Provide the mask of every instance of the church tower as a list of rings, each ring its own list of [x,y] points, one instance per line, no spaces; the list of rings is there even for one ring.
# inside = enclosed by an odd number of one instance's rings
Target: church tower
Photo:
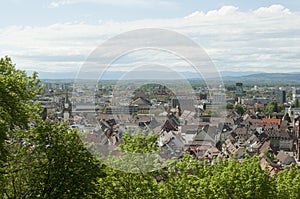
[[[72,109],[72,105],[70,99],[69,101],[68,90],[66,90],[66,95],[64,99],[63,106],[63,117],[64,121],[70,120],[69,119],[71,115]]]

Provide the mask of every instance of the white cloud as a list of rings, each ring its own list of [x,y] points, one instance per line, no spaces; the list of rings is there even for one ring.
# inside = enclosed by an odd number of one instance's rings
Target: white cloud
[[[200,16],[201,17],[205,16],[205,13],[201,11],[196,11],[184,17],[184,19],[190,19],[188,18],[199,17]]]
[[[222,7],[218,10],[214,10],[207,12],[207,16],[229,16],[227,15],[237,14],[238,8],[239,7],[229,6],[224,6]]]
[[[79,23],[57,24],[41,27],[34,27],[12,26],[0,29],[0,37],[1,55],[10,55],[20,68],[27,69],[32,69],[40,71],[73,71],[78,69],[88,55],[99,45],[107,39],[124,32],[141,28],[164,28],[176,31],[192,39],[205,49],[218,68],[221,70],[241,70],[241,69],[278,72],[300,71],[300,13],[291,12],[286,8],[280,5],[273,5],[273,6],[261,8],[253,11],[242,12],[238,8],[231,6],[225,6],[217,10],[213,10],[206,13],[198,11],[183,18],[147,20],[143,20],[119,23],[111,21],[107,22],[104,21],[98,25]],[[147,60],[153,60],[156,64],[165,58],[163,57],[151,54],[142,54],[137,63],[141,63],[142,59]],[[170,59],[169,64],[175,67],[183,64],[175,59]],[[131,63],[123,63],[128,67]]]
[[[264,15],[269,14],[279,13],[280,14],[282,13],[291,14],[290,10],[281,5],[273,5],[269,7],[262,7],[256,10],[255,12],[256,14],[260,14]]]

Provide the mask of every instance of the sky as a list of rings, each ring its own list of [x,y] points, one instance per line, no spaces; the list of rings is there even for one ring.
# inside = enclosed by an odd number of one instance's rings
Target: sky
[[[9,55],[18,68],[29,71],[60,73],[78,71],[89,56],[96,48],[108,39],[128,31],[144,28],[159,28],[177,32],[196,42],[208,55],[219,71],[247,71],[270,72],[300,72],[300,0],[283,0],[279,1],[271,0],[212,0],[208,1],[190,0],[96,0],[10,0],[1,2],[0,23],[0,56]],[[145,51],[121,58],[116,65],[121,66],[121,69],[116,66],[115,70],[126,70],[138,60],[148,63],[176,65],[182,71],[189,71],[188,67],[180,59],[168,56],[160,52],[153,53]]]

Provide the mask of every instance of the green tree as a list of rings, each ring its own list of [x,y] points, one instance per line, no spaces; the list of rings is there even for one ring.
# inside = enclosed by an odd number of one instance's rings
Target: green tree
[[[120,145],[121,155],[116,157],[111,156],[109,161],[105,170],[106,174],[106,178],[99,178],[98,183],[99,191],[98,193],[105,198],[158,198],[158,191],[156,177],[156,167],[159,163],[159,156],[155,155],[158,150],[156,142],[158,135],[149,134],[147,135],[141,132],[139,132],[134,135],[129,135],[127,132],[123,137],[123,143]]]
[[[35,127],[12,139],[10,139],[11,145],[9,146],[11,154],[6,162],[5,169],[4,178],[2,182],[2,197],[11,198],[83,198],[92,197],[97,192],[95,181],[104,175],[101,164],[96,160],[92,156],[87,150],[75,130],[71,130],[63,124],[52,124],[48,122],[42,122]]]
[[[182,159],[175,164],[175,166],[170,168],[168,177],[166,178],[164,182],[159,184],[162,198],[239,198],[270,198],[274,197],[273,181],[267,172],[263,171],[260,167],[258,157],[251,158],[247,158],[241,162],[234,159],[228,161],[219,159],[218,162],[213,165],[208,166],[205,162],[196,160],[189,155],[185,155]]]
[[[30,187],[33,188],[38,187],[38,183],[42,182],[44,186],[40,187],[33,191],[34,196],[41,196],[45,198],[85,198],[95,193],[96,189],[95,184],[97,178],[102,177],[103,173],[101,169],[101,165],[87,150],[75,130],[70,130],[69,127],[62,124],[53,124],[46,122],[33,129],[31,140],[35,143],[35,147],[32,152],[34,156],[40,156],[38,165],[45,165],[39,171],[35,177],[41,176],[38,178],[31,179]]]
[[[39,85],[40,82],[37,78],[37,73],[35,73],[31,76],[27,76],[26,72],[16,69],[14,65],[9,57],[5,57],[0,59],[0,123],[0,163],[6,159],[8,154],[3,144],[6,139],[10,136],[12,136],[14,129],[27,129],[30,122],[35,119],[40,111],[38,105],[33,102],[33,98],[40,93],[42,89]]]
[[[233,109],[234,107],[235,106],[231,103],[227,103],[226,106],[227,109]]]
[[[17,136],[19,132],[23,132],[28,129],[30,123],[38,118],[40,110],[39,105],[33,102],[33,98],[40,93],[42,89],[37,78],[37,74],[35,73],[31,76],[27,76],[26,71],[17,70],[9,57],[0,58],[0,129],[0,193],[3,193],[3,187],[5,184],[5,178],[4,174],[8,173],[8,168],[14,168],[13,171],[18,170],[17,165],[15,168],[15,163],[12,164],[7,161],[13,157],[17,157],[17,155],[10,156],[11,151],[15,152],[19,150],[19,146],[17,144],[15,149],[10,146],[15,144],[11,139]],[[23,160],[20,156],[18,161]]]
[[[278,105],[276,101],[271,101],[273,102],[269,102],[265,108],[265,112],[267,115],[271,115],[275,112],[279,112],[282,110],[279,110]]]
[[[213,194],[213,198],[270,198],[274,197],[273,184],[268,172],[263,171],[260,167],[259,160],[258,156],[253,158],[246,158],[241,162],[237,160],[233,159],[227,162],[216,165],[212,171],[213,175],[210,183],[212,188]]]
[[[0,165],[0,198],[83,198],[92,197],[96,192],[96,188],[95,181],[103,176],[102,167],[100,163],[94,159],[84,146],[77,134],[77,132],[62,124],[53,124],[49,122],[43,122],[40,117],[41,109],[38,104],[33,101],[34,97],[41,92],[42,88],[39,83],[36,72],[32,76],[28,76],[24,71],[17,70],[8,57],[0,59],[0,138],[0,154],[1,158]]]
[[[284,170],[279,172],[278,176],[275,177],[276,181],[277,194],[277,198],[288,199],[296,199],[300,198],[300,170],[294,165],[288,170]]]
[[[163,181],[159,184],[159,188],[160,198],[212,198],[212,192],[210,187],[211,173],[211,167],[207,166],[201,161],[198,162],[194,157],[185,153],[183,157],[169,165],[165,172],[166,174],[162,176],[166,176]]]
[[[247,111],[247,107],[243,105],[237,104],[236,103],[235,108],[240,115],[242,115]]]

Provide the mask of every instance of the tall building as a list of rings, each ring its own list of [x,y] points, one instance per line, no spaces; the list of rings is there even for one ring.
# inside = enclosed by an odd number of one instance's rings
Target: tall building
[[[243,96],[247,93],[243,90],[243,83],[236,83],[236,94],[235,92],[236,96],[237,97]]]
[[[284,90],[277,90],[276,92],[275,90],[276,101],[279,103],[285,103],[286,101],[286,91]]]

